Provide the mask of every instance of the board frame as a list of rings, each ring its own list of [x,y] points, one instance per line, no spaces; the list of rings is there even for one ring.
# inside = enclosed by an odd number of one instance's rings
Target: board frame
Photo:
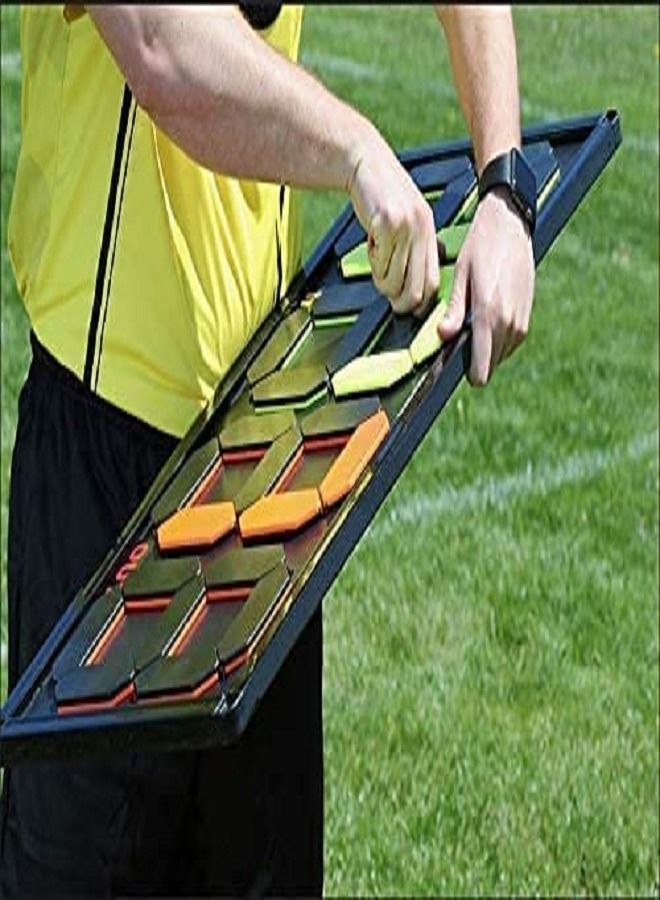
[[[210,419],[233,402],[241,390],[248,368],[281,320],[316,286],[333,253],[333,246],[354,215],[349,203],[310,255],[280,305],[267,317],[217,388],[212,402],[202,411],[156,477],[142,501],[91,578],[78,592],[12,691],[0,713],[0,765],[7,766],[31,760],[97,756],[116,751],[199,748],[238,740],[263,696],[358,541],[413,454],[469,369],[471,328],[469,317],[457,337],[443,347],[378,451],[372,473],[359,498],[338,525],[320,557],[296,583],[293,602],[232,703],[226,696],[132,710],[113,711],[42,718],[22,716],[66,639],[72,633],[95,596],[106,585],[147,521],[152,504],[177,474],[190,451],[197,445]],[[533,240],[534,259],[537,266],[622,141],[618,111],[611,109],[601,113],[528,128],[523,131],[524,141],[541,141],[551,136],[554,145],[582,140],[569,169],[540,211]],[[461,140],[404,151],[398,157],[408,167],[465,154],[473,158],[469,140]]]

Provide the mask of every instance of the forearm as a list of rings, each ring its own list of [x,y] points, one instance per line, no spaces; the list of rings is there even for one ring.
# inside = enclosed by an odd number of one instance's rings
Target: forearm
[[[346,189],[367,145],[385,142],[363,116],[334,96],[301,67],[289,61],[256,35],[234,7],[128,7],[112,6],[87,9],[140,103],[156,124],[192,158],[209,169],[237,177],[290,184],[296,187]]]
[[[520,147],[520,118],[515,35],[510,7],[436,6],[436,12],[445,33],[448,44],[453,75],[464,116],[470,132],[479,174],[490,159],[514,146]]]

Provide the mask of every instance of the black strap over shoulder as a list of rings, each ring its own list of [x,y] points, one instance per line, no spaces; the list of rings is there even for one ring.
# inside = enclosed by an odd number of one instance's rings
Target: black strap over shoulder
[[[282,5],[281,3],[265,2],[253,2],[249,1],[238,4],[239,8],[246,19],[252,27],[258,30],[262,30],[271,26],[277,18],[280,12]]]

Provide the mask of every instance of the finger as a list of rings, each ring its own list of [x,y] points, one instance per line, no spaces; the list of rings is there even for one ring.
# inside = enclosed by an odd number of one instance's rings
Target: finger
[[[501,322],[496,327],[491,330],[491,343],[492,341],[489,371],[488,377],[490,378],[495,368],[504,357],[512,341],[513,331],[513,327],[507,327],[505,323]]]
[[[501,355],[501,361],[509,357],[520,345],[525,339],[528,333],[531,311],[527,306],[521,310],[519,310],[511,330],[508,342]]]
[[[411,248],[411,238],[409,233],[400,235],[395,241],[394,247],[386,274],[378,279],[374,277],[374,281],[379,291],[391,300],[400,296],[403,290],[408,266]]]
[[[502,360],[508,358],[520,345],[527,338],[531,319],[535,277],[535,271],[531,260],[528,275],[528,282],[526,287],[521,287],[515,304],[511,339],[502,354]]]
[[[440,263],[444,265],[447,261],[447,253],[445,245],[443,241],[436,237],[436,241],[439,259]]]
[[[440,322],[438,329],[439,335],[442,340],[449,340],[457,334],[461,327],[465,318],[465,313],[467,305],[468,275],[468,268],[458,260],[455,271],[453,287],[446,314]]]
[[[423,301],[426,263],[424,242],[420,239],[412,243],[409,256],[405,278],[400,295],[391,298],[391,304],[394,311],[398,314],[417,311]]]
[[[395,245],[395,232],[390,228],[385,226],[380,215],[377,215],[373,218],[368,238],[368,256],[370,261],[374,282],[386,277]]]
[[[484,315],[473,316],[472,325],[472,339],[471,362],[468,379],[473,386],[483,386],[487,384],[490,372],[492,347],[492,334],[489,322]]]
[[[434,304],[437,298],[440,280],[440,270],[436,238],[434,229],[431,226],[429,239],[427,239],[425,261],[425,275],[422,304],[415,310],[414,314],[419,317],[423,317],[427,312],[429,305]]]
[[[504,341],[499,349],[497,359],[494,365],[499,365],[512,355],[523,339],[517,336],[517,332],[515,326],[512,326],[507,333],[506,340]]]

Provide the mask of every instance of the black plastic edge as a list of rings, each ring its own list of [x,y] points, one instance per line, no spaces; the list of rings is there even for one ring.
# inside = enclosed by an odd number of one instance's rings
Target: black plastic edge
[[[422,418],[415,429],[407,429],[401,443],[383,463],[358,504],[349,512],[345,521],[322,557],[289,614],[271,640],[269,678],[265,679],[263,657],[259,660],[237,706],[228,713],[227,728],[218,729],[217,719],[211,735],[202,727],[199,732],[212,743],[220,739],[219,731],[238,737],[249,720],[252,710],[278,671],[291,643],[291,636],[283,646],[287,634],[300,635],[322,598],[307,612],[298,612],[312,584],[325,593],[358,540],[349,530],[366,527],[424,435],[457,386],[469,365],[469,325],[458,336],[455,349],[447,360],[442,372],[454,373],[457,359],[462,365],[452,386],[451,374],[438,381],[438,390],[430,393],[429,398],[438,394],[437,407],[429,405],[428,397],[417,406],[416,414]],[[25,701],[38,678],[59,651],[60,644],[77,624],[89,604],[80,602],[99,588],[113,571],[145,522],[151,505],[178,470],[185,456],[198,440],[205,426],[241,383],[256,352],[282,319],[282,312],[277,308],[264,322],[218,387],[213,402],[200,413],[154,480],[145,497],[94,574],[75,596],[14,688],[0,712],[0,766],[9,765],[35,755],[21,748],[21,735],[29,736],[31,742],[39,738],[39,731],[34,720],[23,721],[12,718]],[[558,185],[540,214],[535,234],[534,248],[535,260],[539,263],[601,171],[621,143],[620,119],[617,110],[609,109],[604,113],[524,129],[523,137],[527,142],[552,136],[554,144],[575,139],[582,131],[593,129],[573,161],[575,171]],[[352,216],[350,203],[342,212],[309,257],[300,274],[310,279]],[[471,142],[463,140],[401,152],[399,159],[408,165],[420,163],[441,152],[445,158],[454,154],[470,152]],[[57,728],[49,721],[48,734],[89,730],[76,720],[84,718],[71,716]],[[99,740],[107,748],[107,733],[102,726],[110,715],[94,717],[94,728],[99,730]],[[382,494],[371,494],[391,470],[393,474]],[[338,553],[334,574],[326,575],[332,553]],[[411,441],[411,433],[417,435],[406,456],[400,456]],[[158,733],[167,732],[167,723],[163,723]],[[435,410],[425,426],[429,408]],[[394,458],[402,460],[394,470]],[[303,282],[297,276],[297,291]]]

